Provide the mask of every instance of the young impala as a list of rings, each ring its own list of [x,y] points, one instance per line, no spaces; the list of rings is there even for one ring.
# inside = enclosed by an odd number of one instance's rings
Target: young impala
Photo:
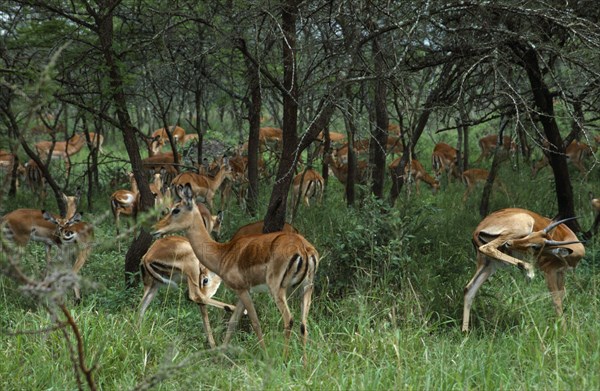
[[[496,270],[502,264],[516,266],[526,271],[529,278],[534,277],[534,265],[516,258],[512,254],[533,255],[537,261],[537,265],[544,274],[547,285],[552,297],[557,315],[562,316],[562,301],[565,293],[564,282],[564,274],[567,269],[576,267],[578,263],[585,253],[584,247],[573,232],[562,222],[566,220],[554,221],[528,210],[516,208],[507,208],[492,213],[482,220],[473,233],[472,240],[477,250],[477,269],[474,276],[467,285],[464,291],[464,302],[462,330],[468,332],[469,326],[471,305],[476,294],[480,287]]]
[[[248,312],[254,330],[262,347],[265,348],[262,331],[250,293],[251,288],[263,285],[267,286],[283,318],[285,342],[284,355],[286,355],[289,338],[293,324],[292,316],[287,304],[287,294],[289,289],[300,286],[303,293],[300,330],[305,347],[308,333],[306,325],[313,289],[313,280],[318,266],[319,256],[316,250],[305,238],[298,234],[283,232],[267,234],[242,236],[226,243],[219,243],[214,241],[204,226],[200,213],[196,205],[191,187],[187,184],[182,191],[183,199],[172,207],[169,213],[155,225],[153,234],[157,236],[177,231],[185,231],[195,254],[206,267],[219,275],[225,284],[237,294],[239,301],[231,318],[223,344],[228,344],[244,309]],[[304,357],[306,363],[306,351]]]

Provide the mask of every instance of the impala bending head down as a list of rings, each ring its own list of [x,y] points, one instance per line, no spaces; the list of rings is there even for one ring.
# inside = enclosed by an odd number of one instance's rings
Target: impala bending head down
[[[585,250],[582,244],[575,235],[563,222],[567,220],[553,221],[534,212],[528,210],[516,208],[507,208],[492,213],[482,220],[473,233],[473,243],[477,249],[477,271],[464,290],[464,304],[462,330],[468,332],[470,311],[474,297],[481,286],[495,271],[500,264],[513,265],[525,270],[529,278],[534,277],[534,268],[532,264],[516,258],[511,254],[517,253],[523,255],[530,254],[536,258],[538,266],[544,274],[549,289],[558,315],[562,316],[562,301],[565,293],[564,282],[564,273],[569,268],[574,268],[585,254]]]

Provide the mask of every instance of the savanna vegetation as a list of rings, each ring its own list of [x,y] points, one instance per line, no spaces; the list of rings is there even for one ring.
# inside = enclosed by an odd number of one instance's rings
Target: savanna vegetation
[[[598,109],[600,29],[596,4],[507,0],[498,2],[299,2],[295,0],[247,2],[95,1],[17,0],[0,4],[0,204],[2,253],[0,257],[0,389],[44,389],[598,389],[600,368],[598,223]],[[139,261],[153,242],[152,227],[177,199],[177,189],[169,186],[178,173],[197,172],[216,182],[221,170],[225,178],[212,200],[203,196],[212,214],[224,211],[218,242],[227,242],[241,225],[264,219],[264,232],[276,232],[289,222],[320,252],[308,325],[308,342],[304,361],[298,291],[288,299],[295,322],[286,356],[282,316],[268,293],[252,293],[264,335],[264,350],[245,315],[228,346],[210,349],[198,305],[189,299],[186,284],[162,287],[140,323],[137,315],[143,292]],[[557,315],[541,272],[530,280],[517,267],[505,266],[484,284],[474,301],[469,332],[462,332],[463,290],[475,271],[474,229],[490,212],[509,207],[529,209],[551,219],[577,218],[564,222],[585,244],[585,256],[567,274],[563,316]],[[6,216],[25,207],[37,222],[45,209],[60,217],[81,217],[82,222],[68,221],[64,231],[50,234],[50,260],[36,238],[44,234],[41,224],[18,232]],[[310,167],[323,176],[323,196],[310,199],[310,206],[292,195],[295,175],[301,180]],[[122,215],[118,231],[110,205],[117,189],[132,191],[137,218]],[[457,178],[440,170],[431,154],[438,143],[447,143],[458,154],[451,159]],[[207,306],[217,344],[223,340],[230,314]],[[461,179],[471,169],[486,169],[468,195]],[[499,146],[480,159],[480,139],[490,134]],[[223,284],[213,298],[235,305],[237,296]],[[90,253],[78,274],[73,271],[74,254]],[[75,214],[61,194],[72,195],[82,192]],[[81,301],[74,298],[73,287],[81,287]],[[71,234],[86,246],[71,245]],[[62,150],[62,159],[49,159]],[[499,249],[511,253],[506,242]],[[183,127],[186,139],[174,127]]]

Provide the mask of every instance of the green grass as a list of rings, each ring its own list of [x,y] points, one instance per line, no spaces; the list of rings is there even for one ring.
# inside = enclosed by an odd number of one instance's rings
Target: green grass
[[[142,288],[127,292],[123,272],[124,257],[129,241],[125,238],[120,252],[117,248],[111,219],[105,216],[109,188],[95,199],[95,210],[85,215],[86,221],[95,221],[97,245],[82,271],[84,302],[74,307],[70,291],[67,303],[83,335],[87,365],[97,364],[93,375],[99,388],[108,390],[150,386],[160,390],[196,389],[269,390],[294,389],[361,390],[388,389],[600,389],[600,288],[599,259],[597,241],[588,242],[586,256],[566,280],[565,330],[556,317],[542,276],[528,283],[518,269],[502,268],[484,285],[474,301],[470,334],[460,332],[463,287],[475,271],[474,254],[469,235],[480,220],[478,212],[481,188],[474,192],[466,204],[461,203],[463,184],[450,183],[434,196],[424,186],[421,196],[403,193],[394,209],[379,214],[380,204],[367,198],[351,209],[344,206],[341,187],[332,176],[324,206],[301,209],[294,223],[323,255],[309,320],[308,364],[303,366],[299,329],[295,327],[288,358],[282,357],[283,335],[281,318],[271,298],[265,294],[254,294],[267,348],[263,353],[246,319],[227,349],[208,350],[199,311],[188,299],[184,289],[162,289],[150,307],[140,328],[136,323]],[[0,278],[0,389],[77,389],[67,341],[61,332],[19,333],[49,328],[54,321],[38,299],[32,299],[10,279]],[[556,210],[553,185],[549,170],[532,180],[527,169],[514,171],[506,164],[500,174],[510,192],[508,197],[499,191],[492,196],[491,209],[519,205],[550,216]],[[594,185],[579,181],[578,173],[573,173],[576,206],[582,227],[588,228],[592,221],[587,195]],[[41,246],[31,245],[21,260],[24,271],[37,278],[44,272],[44,254]],[[223,238],[229,237],[237,227],[251,220],[234,204],[227,210]],[[227,314],[209,308],[217,341],[225,334]],[[21,194],[7,209],[26,206],[32,200]],[[220,300],[235,302],[234,295],[224,287],[216,294]],[[261,213],[266,209],[268,185],[262,184]],[[292,298],[289,303],[297,320],[299,316],[298,299]]]

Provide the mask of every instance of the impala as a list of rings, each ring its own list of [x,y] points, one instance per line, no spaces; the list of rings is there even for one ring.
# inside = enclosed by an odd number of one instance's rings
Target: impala
[[[593,193],[589,192],[590,200],[594,217],[594,221],[592,225],[588,231],[584,233],[584,238],[589,239],[596,234],[600,225],[600,198],[594,198]]]
[[[142,165],[146,171],[152,175],[156,173],[161,173],[164,183],[170,183],[174,177],[178,175],[178,172],[174,162],[174,156],[172,152],[168,152],[166,153],[161,153],[154,155],[150,155],[149,157],[142,159]],[[178,154],[178,160],[181,161],[181,155]]]
[[[252,223],[247,224],[239,228],[234,234],[230,240],[232,241],[242,236],[262,234],[264,226],[264,220],[260,220]],[[284,227],[280,232],[287,232],[294,233],[298,234],[300,232],[290,224],[284,222]]]
[[[474,189],[477,184],[487,181],[489,175],[489,171],[484,169],[479,169],[475,168],[473,169],[465,170],[462,175],[461,178],[463,182],[467,188],[463,196],[462,201],[465,202],[470,194]],[[508,192],[507,192],[503,183],[496,179],[493,186],[499,186],[504,193],[508,196]]]
[[[115,222],[116,232],[119,236],[120,224],[120,216],[122,215],[135,217],[136,211],[136,203],[139,192],[133,172],[129,172],[128,174],[130,181],[130,190],[125,190],[123,189],[115,191],[111,196],[110,200],[111,208]]]
[[[69,259],[71,255],[75,255],[76,259],[72,267],[72,272],[77,275],[82,266],[84,265],[91,252],[91,247],[94,236],[93,226],[86,222],[81,222],[81,215],[78,211],[69,219],[57,218],[49,213],[44,211],[43,218],[53,224],[56,228],[55,234],[58,238],[61,248]],[[75,295],[75,302],[79,303],[81,299],[81,295],[79,285],[75,284],[73,288]]]
[[[477,250],[477,269],[474,276],[467,285],[464,291],[464,302],[462,330],[469,331],[470,311],[473,300],[479,288],[496,270],[502,264],[516,266],[526,271],[529,278],[534,278],[534,265],[516,258],[512,254],[531,255],[537,260],[537,265],[544,274],[548,288],[551,294],[555,309],[558,316],[562,316],[562,301],[565,293],[564,282],[564,273],[569,268],[574,268],[585,253],[584,247],[573,232],[562,222],[566,220],[554,221],[528,210],[516,208],[509,208],[494,212],[482,220],[473,233],[472,240]]]
[[[348,176],[348,163],[342,163],[334,158],[333,154],[327,154],[324,159],[324,162],[328,164],[332,171],[334,175],[342,184],[346,185]],[[368,167],[368,162],[362,160],[358,160],[356,166],[356,179],[357,183],[364,184],[368,181],[369,176]]]
[[[332,143],[339,143],[343,141],[346,137],[346,135],[338,132],[329,131],[329,138]],[[324,132],[322,131],[317,135],[316,140],[324,143],[325,139]]]
[[[52,149],[51,159],[62,159],[64,162],[67,175],[70,171],[70,157],[78,153],[82,148],[86,141],[84,135],[76,133],[66,141],[58,141],[53,143],[52,141],[40,141],[35,144],[35,148],[41,160],[45,163],[51,149]]]
[[[335,159],[340,163],[347,164],[348,158],[348,154],[349,146],[347,142],[339,148],[333,150],[332,154]],[[369,144],[370,140],[366,139],[358,140],[354,141],[353,145],[353,149],[356,154],[368,153],[369,149]]]
[[[436,179],[440,180],[443,171],[444,171],[449,179],[452,177],[457,178],[459,177],[457,164],[458,150],[445,143],[439,143],[435,145],[432,155],[432,165]]]
[[[398,136],[400,136],[402,132],[401,129],[400,125],[398,124],[389,123],[387,129],[387,130],[389,134],[394,134]]]
[[[25,171],[26,181],[31,191],[39,196],[39,204],[43,206],[46,196],[46,181],[41,170],[37,164],[32,158],[25,165]]]
[[[181,145],[185,145],[189,143],[196,143],[196,145],[199,141],[199,136],[197,133],[194,133],[190,134],[186,134],[183,138],[181,144]]]
[[[498,135],[492,134],[483,137],[479,139],[478,143],[481,151],[480,155],[476,161],[476,164],[480,162],[484,159],[487,159],[491,157],[497,145],[498,141]],[[517,146],[515,142],[508,136],[503,136],[502,150],[507,153],[510,153],[512,156],[517,150]]]
[[[584,143],[574,140],[569,145],[565,150],[565,154],[568,161],[571,162],[580,172],[584,177],[586,173],[586,169],[583,163],[586,159],[593,155],[593,149],[588,145]],[[540,160],[536,162],[532,168],[532,176],[535,177],[540,169],[541,169],[548,165],[549,161],[545,154]]]
[[[259,130],[259,141],[261,150],[265,150],[271,144],[275,145],[273,149],[278,150],[282,144],[283,133],[281,128],[267,127],[261,127]]]
[[[167,133],[167,129],[170,134],[177,145],[181,139],[182,143],[186,134],[184,129],[178,126],[171,125],[166,129],[165,128],[161,128],[154,131],[151,136],[154,139],[158,137],[162,140],[162,144],[169,143],[169,138]]]
[[[320,205],[322,200],[324,189],[324,179],[317,171],[311,168],[308,168],[293,178],[292,189],[292,198],[291,200],[293,207],[299,199],[303,200],[306,206],[310,206],[309,199],[314,197]]]
[[[406,180],[412,179],[415,183],[417,194],[420,194],[420,188],[419,184],[422,181],[428,184],[432,189],[433,195],[437,192],[439,188],[439,181],[437,180],[427,173],[425,169],[419,161],[413,158],[404,168],[404,176]],[[400,164],[401,158],[396,158],[388,167],[392,177],[396,175],[395,171],[399,164]]]
[[[194,302],[207,304],[232,311],[235,306],[223,303],[212,299],[221,284],[221,278],[202,265],[194,253],[189,241],[185,237],[175,236],[168,236],[155,241],[142,258],[140,266],[142,271],[144,288],[144,293],[140,303],[138,322],[140,324],[149,305],[162,285],[177,286],[176,281],[187,277],[187,282],[189,298]],[[205,330],[211,349],[216,347],[209,320],[206,306],[200,305]]]
[[[70,245],[75,244],[78,248],[78,254],[72,270],[77,273],[89,255],[90,249],[89,245],[93,232],[91,225],[80,222],[81,215],[76,210],[80,195],[79,188],[75,196],[62,195],[67,205],[67,210],[64,218],[58,217],[37,209],[17,209],[3,216],[0,222],[0,227],[2,231],[2,236],[8,243],[24,248],[31,240],[45,244],[46,252],[47,271],[50,264],[50,250],[53,245],[67,252],[71,249]],[[79,288],[74,286],[76,301],[80,300]]]
[[[101,134],[90,132],[89,135],[89,140],[88,145],[90,149],[98,149],[98,153],[103,153],[102,147],[104,142],[104,136]]]
[[[212,179],[209,175],[202,175],[191,172],[185,172],[178,175],[172,180],[171,185],[179,189],[186,185],[190,186],[195,197],[203,196],[210,208],[213,209],[213,200],[217,191],[220,187],[226,178],[232,178],[231,169],[227,160]]]
[[[4,172],[5,177],[2,183],[2,189],[6,189],[10,183],[12,179],[12,173],[13,167],[15,160],[15,155],[9,151],[0,150],[0,172]],[[26,174],[25,167],[19,163],[17,163],[17,168],[16,187],[19,188],[19,177],[23,178]]]
[[[285,333],[284,357],[287,353],[287,348],[293,322],[287,303],[287,293],[290,288],[301,287],[303,294],[300,330],[305,348],[308,333],[306,325],[314,287],[313,280],[318,266],[319,256],[315,248],[302,235],[285,232],[244,236],[226,243],[219,243],[214,241],[204,226],[200,213],[196,205],[191,187],[187,184],[182,191],[183,199],[172,207],[169,213],[155,225],[153,234],[156,236],[178,231],[185,231],[188,239],[196,256],[204,265],[222,278],[225,285],[234,291],[239,299],[229,323],[223,346],[228,344],[244,309],[248,312],[254,330],[263,349],[265,348],[262,331],[250,293],[250,288],[266,284],[282,315]],[[306,352],[304,348],[304,360],[306,363]]]

